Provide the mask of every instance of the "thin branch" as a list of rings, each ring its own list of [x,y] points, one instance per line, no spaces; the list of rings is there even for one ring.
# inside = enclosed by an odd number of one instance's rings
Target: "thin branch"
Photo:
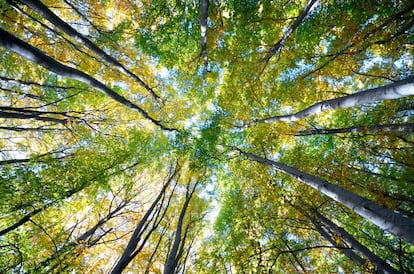
[[[262,74],[265,69],[271,58],[278,54],[283,47],[286,41],[291,35],[302,23],[314,5],[318,0],[309,0],[306,5],[305,7],[295,21],[283,34],[279,41],[270,48],[262,61],[263,65],[258,75]]]

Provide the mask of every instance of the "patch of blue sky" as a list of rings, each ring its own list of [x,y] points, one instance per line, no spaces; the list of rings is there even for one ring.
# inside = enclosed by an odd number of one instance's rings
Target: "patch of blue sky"
[[[314,69],[315,69],[315,64],[307,63],[306,64],[304,60],[300,60],[296,62],[296,66],[293,68],[289,68],[281,72],[278,78],[275,78],[275,82],[292,81],[305,73]]]
[[[389,62],[387,59],[380,56],[377,56],[371,55],[371,58],[364,60],[363,64],[360,70],[360,72],[366,72],[370,69],[371,69],[376,65],[380,65]]]
[[[407,53],[400,58],[398,60],[394,62],[394,66],[398,69],[402,69],[404,68],[411,69],[411,73],[412,72],[413,66],[413,62],[414,58],[411,54]]]
[[[372,54],[370,56],[371,58],[365,60],[360,70],[360,71],[364,73],[371,69],[376,65],[381,66],[389,64],[392,62],[393,67],[400,70],[404,69],[408,70],[413,68],[413,60],[414,60],[413,56],[409,53],[405,53],[405,54],[395,61],[394,61],[390,58],[385,58],[381,56],[376,56]]]
[[[360,29],[362,29],[366,27],[370,24],[376,21],[378,18],[379,17],[378,14],[374,14],[374,15],[365,21],[365,23],[361,24],[360,25]]]
[[[204,232],[204,237],[208,237],[213,235],[213,226],[216,220],[219,213],[220,206],[218,202],[217,189],[217,180],[218,180],[217,176],[213,174],[209,179],[204,188],[200,191],[199,196],[210,202],[209,208],[206,214],[205,219],[208,221],[209,225],[205,231]]]

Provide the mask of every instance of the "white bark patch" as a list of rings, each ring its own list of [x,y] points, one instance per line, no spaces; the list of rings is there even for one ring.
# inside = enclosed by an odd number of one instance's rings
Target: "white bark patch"
[[[380,87],[362,91],[349,95],[319,102],[305,109],[291,115],[275,116],[263,119],[256,120],[251,124],[268,123],[279,121],[285,121],[287,122],[296,121],[312,115],[315,115],[328,110],[341,109],[348,108],[368,103],[380,101],[397,99],[414,95],[414,75],[404,80]]]

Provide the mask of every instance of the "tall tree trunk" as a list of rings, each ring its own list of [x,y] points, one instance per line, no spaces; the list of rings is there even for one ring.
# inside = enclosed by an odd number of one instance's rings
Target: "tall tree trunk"
[[[40,121],[45,122],[51,122],[60,124],[65,125],[69,122],[67,118],[61,119],[63,118],[44,116],[49,114],[50,113],[46,112],[43,113],[39,111],[25,112],[21,112],[6,110],[1,110],[0,108],[0,118],[9,119],[27,119]]]
[[[113,269],[112,268],[111,274],[120,274],[133,259],[137,255],[136,250],[137,246],[141,239],[141,237],[145,230],[147,222],[151,215],[155,209],[159,202],[165,194],[167,188],[175,177],[178,171],[178,167],[177,167],[162,188],[160,192],[138,224],[137,225],[123,253],[121,257],[118,261]]]
[[[350,248],[339,248],[340,252],[342,253],[358,265],[363,266],[366,262],[366,260],[358,255],[355,251]],[[329,233],[329,232],[324,229],[319,222],[317,222],[313,219],[311,219],[311,221],[320,235],[334,246],[337,246],[337,244],[330,234]]]
[[[209,0],[201,0],[200,7],[200,18],[201,38],[201,55],[203,59],[204,65],[204,73],[205,73],[209,72],[209,68],[207,48],[207,31],[208,25],[207,26],[208,13],[208,9],[210,4]]]
[[[334,185],[320,178],[306,173],[284,164],[273,161],[250,153],[244,152],[239,150],[241,154],[254,161],[271,166],[277,170],[290,176],[300,181],[340,203],[352,210],[356,213],[370,221],[382,229],[388,231],[406,241],[409,243],[414,244],[414,221],[390,210],[376,204],[367,199],[355,194],[336,185]]]
[[[296,136],[322,135],[328,134],[349,133],[363,133],[386,132],[414,132],[414,123],[404,123],[400,124],[386,124],[382,125],[360,126],[344,128],[324,129],[315,129],[300,131],[294,134]]]
[[[144,110],[124,97],[118,94],[104,84],[94,78],[83,72],[68,66],[62,64],[55,60],[38,49],[17,38],[11,34],[0,28],[0,46],[12,51],[25,58],[59,75],[65,77],[71,78],[82,82],[100,91],[114,100],[129,108],[130,108],[140,113],[143,117],[147,119],[164,130],[177,130],[163,126],[160,121],[153,118]]]
[[[182,231],[184,220],[185,215],[191,199],[194,193],[198,183],[195,183],[192,190],[189,192],[190,185],[189,181],[187,188],[186,198],[180,213],[176,228],[174,240],[173,245],[167,256],[165,264],[163,274],[175,274],[177,266],[183,252],[183,248],[185,243],[185,239],[188,232],[189,227],[186,228],[184,235],[182,235]]]
[[[340,236],[344,240],[352,246],[353,248],[359,252],[376,266],[378,270],[382,271],[388,274],[400,274],[401,272],[395,269],[382,259],[372,252],[358,241],[350,234],[343,228],[338,226],[330,220],[321,214],[316,210],[312,210],[317,219],[325,226],[334,233]]]
[[[270,123],[280,121],[290,122],[299,120],[328,110],[348,108],[367,103],[386,100],[396,99],[414,95],[414,77],[412,76],[408,78],[388,85],[362,91],[349,95],[319,102],[305,109],[293,114],[289,115],[275,116],[263,119],[259,119],[252,122],[252,124],[265,123]]]
[[[363,258],[356,253],[352,248],[348,248],[348,246],[339,246],[338,244],[332,236],[333,233],[322,226],[321,222],[316,219],[314,215],[309,213],[311,206],[302,202],[300,202],[306,206],[300,207],[287,200],[284,201],[297,210],[302,214],[313,224],[315,228],[321,236],[335,247],[337,247],[340,251],[342,253],[350,259],[356,264],[360,266],[364,265],[366,263],[366,259]]]
[[[55,14],[46,6],[42,2],[38,0],[17,0],[22,3],[23,3],[38,13],[46,19],[51,23],[63,31],[72,38],[83,45],[88,48],[104,60],[115,67],[120,71],[132,78],[148,91],[154,99],[159,99],[159,96],[144,82],[135,74],[129,70],[117,60],[103,51],[96,45],[91,41],[69,25]]]

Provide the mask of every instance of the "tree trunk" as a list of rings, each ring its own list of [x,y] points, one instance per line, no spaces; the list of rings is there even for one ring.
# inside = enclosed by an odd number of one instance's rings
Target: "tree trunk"
[[[315,176],[303,172],[287,165],[263,158],[253,154],[240,151],[241,154],[254,161],[274,167],[275,169],[293,177],[338,202],[344,205],[359,215],[365,218],[384,230],[388,231],[406,241],[409,243],[414,244],[414,221],[390,210],[377,205],[369,200]]]
[[[201,0],[200,9],[200,18],[201,38],[201,55],[203,59],[204,63],[204,73],[210,72],[208,66],[209,68],[207,49],[207,32],[208,24],[207,26],[208,13],[208,9],[210,4],[209,0]]]
[[[178,167],[177,167],[162,188],[160,192],[145,214],[137,225],[124,251],[122,255],[111,272],[111,274],[120,274],[126,267],[134,258],[137,254],[135,251],[137,246],[146,227],[146,224],[150,216],[161,199],[165,194],[167,188],[170,184],[178,171]]]
[[[183,237],[182,234],[182,229],[185,215],[191,199],[196,189],[197,183],[196,182],[190,193],[187,188],[186,198],[183,206],[180,213],[175,234],[173,245],[171,249],[168,254],[165,265],[163,273],[166,274],[175,274],[178,262],[182,255],[183,246],[185,243],[185,239],[189,228],[188,225]],[[190,188],[189,182],[187,187]]]
[[[376,266],[378,270],[382,271],[388,274],[397,274],[402,273],[395,269],[382,259],[372,252],[358,241],[350,234],[343,228],[338,226],[330,220],[318,212],[319,211],[313,210],[314,213],[318,220],[322,223],[333,232],[338,235],[348,243],[356,250],[359,252]]]
[[[278,121],[290,122],[299,120],[328,110],[348,108],[367,103],[386,100],[396,99],[414,95],[414,78],[413,76],[403,80],[380,87],[362,91],[349,95],[337,98],[319,102],[305,109],[291,115],[275,116],[263,119],[259,119],[252,122],[252,124],[277,122]]]
[[[23,3],[38,13],[46,19],[51,23],[63,31],[72,38],[83,45],[88,48],[104,60],[115,67],[120,71],[132,78],[148,91],[154,99],[159,99],[159,96],[145,83],[136,75],[129,70],[113,57],[107,54],[91,41],[69,25],[55,14],[46,6],[42,2],[38,0],[17,0],[22,3]]]
[[[381,125],[361,126],[344,128],[324,129],[315,129],[300,131],[294,134],[296,136],[323,135],[327,134],[350,133],[364,133],[387,132],[414,132],[414,123],[403,123],[401,124],[387,124]]]
[[[114,100],[129,108],[130,108],[140,113],[143,117],[147,119],[164,130],[168,130],[172,131],[176,129],[166,127],[162,125],[160,121],[153,118],[143,109],[112,90],[104,84],[94,78],[83,72],[68,66],[62,64],[47,55],[43,52],[21,40],[11,34],[0,28],[0,45],[9,50],[61,76],[71,78],[83,82],[100,91]]]
[[[9,119],[27,119],[40,121],[45,122],[51,122],[60,124],[65,125],[68,123],[68,119],[62,119],[54,117],[43,116],[43,115],[47,115],[49,113],[36,112],[26,113],[22,112],[10,111],[5,110],[7,111],[0,110],[0,118]]]
[[[365,264],[366,260],[357,254],[351,249],[343,248],[339,248],[340,252],[350,259],[356,264],[361,266]],[[324,238],[334,246],[337,246],[337,244],[330,234],[317,222],[313,219],[311,219],[311,221],[315,227],[315,228],[323,238]]]

